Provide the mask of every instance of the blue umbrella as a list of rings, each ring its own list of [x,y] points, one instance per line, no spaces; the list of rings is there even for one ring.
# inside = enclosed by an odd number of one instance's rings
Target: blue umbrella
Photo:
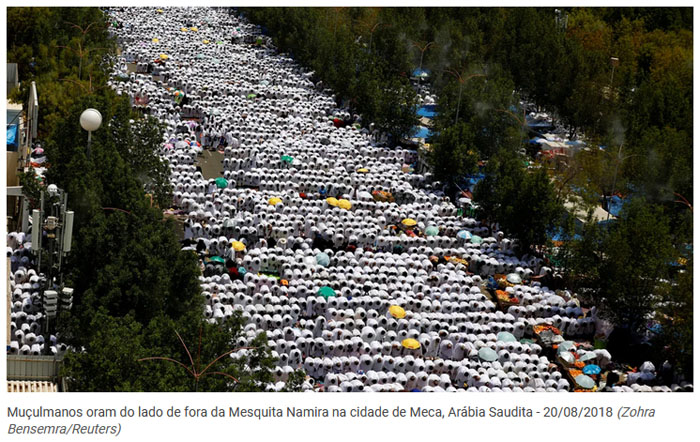
[[[464,240],[469,240],[472,236],[470,232],[466,230],[462,230],[457,233],[457,237]]]
[[[582,370],[583,373],[587,375],[596,375],[600,373],[601,369],[598,365],[594,364],[589,364],[591,365],[586,365]]]

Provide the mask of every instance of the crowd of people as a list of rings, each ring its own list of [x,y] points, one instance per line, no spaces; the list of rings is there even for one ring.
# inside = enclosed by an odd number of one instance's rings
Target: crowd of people
[[[206,298],[205,318],[213,323],[239,312],[247,322],[237,345],[246,346],[263,330],[278,361],[270,391],[280,391],[296,369],[306,372],[305,391],[563,391],[607,389],[617,391],[670,391],[682,388],[658,384],[654,365],[646,363],[638,376],[616,375],[614,385],[603,376],[615,366],[609,351],[588,345],[599,324],[595,309],[583,309],[573,294],[545,286],[552,271],[540,257],[515,255],[513,241],[466,215],[466,199],[453,203],[429,174],[413,173],[416,150],[386,147],[332,96],[289,56],[277,52],[269,39],[243,18],[224,8],[143,8],[112,8],[108,10],[122,52],[114,64],[110,84],[119,94],[129,94],[135,107],[166,124],[161,155],[170,163],[174,211],[184,216],[184,248],[200,255],[202,296]],[[13,309],[13,348],[22,353],[40,344],[30,300],[36,272],[19,264],[11,277],[15,303]],[[198,164],[204,150],[220,151],[223,159],[220,177],[205,177]],[[14,250],[20,247],[22,234],[13,234],[9,246]],[[538,326],[557,332],[543,341]],[[240,350],[230,356],[237,359],[249,350]]]

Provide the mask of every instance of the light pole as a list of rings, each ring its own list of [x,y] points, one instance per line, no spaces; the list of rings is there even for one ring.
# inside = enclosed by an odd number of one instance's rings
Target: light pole
[[[485,74],[472,74],[463,79],[462,75],[458,71],[451,69],[446,71],[457,79],[459,83],[459,90],[457,107],[455,121],[455,125],[457,124],[461,102],[461,97],[463,84],[470,79],[476,77],[485,77]]]
[[[432,41],[430,42],[429,42],[423,46],[416,42],[413,42],[413,45],[420,50],[421,54],[419,66],[419,72],[422,72],[422,66],[423,58],[425,51],[436,42]]]
[[[373,34],[377,28],[381,25],[384,25],[389,26],[389,25],[384,23],[378,22],[371,28],[370,34],[369,51],[370,56],[372,52],[372,46]]]
[[[680,199],[673,201],[677,203],[683,204],[688,207],[691,211],[692,213],[693,209],[692,204],[682,195],[674,191],[673,195]]]
[[[634,157],[640,155],[634,154],[627,155],[623,157],[621,156],[622,152],[623,144],[620,145],[618,152],[615,171],[612,185],[611,194],[608,199],[607,212],[607,216],[606,220],[609,220],[610,214],[610,203],[612,199],[612,194],[615,190],[617,176],[620,163],[629,158]]]
[[[96,130],[101,126],[102,121],[102,117],[101,113],[97,109],[89,108],[82,112],[80,119],[80,124],[82,128],[88,132],[87,156],[90,160],[91,133]]]
[[[523,138],[524,140],[524,132],[527,127],[527,121],[525,115],[525,111],[523,108],[523,115],[522,119],[517,116],[512,112],[508,110],[504,109],[496,109],[496,111],[504,113],[510,116],[516,121],[517,121],[520,127],[521,137],[521,142]]]
[[[611,74],[609,91],[612,102],[613,92],[613,83],[615,68],[619,63],[619,58],[615,57],[610,57],[611,66],[612,66]]]

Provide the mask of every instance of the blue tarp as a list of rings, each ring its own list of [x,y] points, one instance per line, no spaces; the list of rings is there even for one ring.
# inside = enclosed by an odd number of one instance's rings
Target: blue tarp
[[[430,119],[434,118],[437,114],[436,107],[436,105],[423,105],[425,106],[421,106],[417,111],[416,114],[421,117],[425,117]]]
[[[528,121],[527,124],[528,128],[533,129],[552,129],[555,127],[552,122],[542,121]]]
[[[16,149],[18,148],[19,137],[18,136],[18,124],[12,124],[7,126],[7,146]]]
[[[619,197],[615,195],[609,200],[609,212],[616,217],[620,216],[620,212],[621,213],[624,206],[628,201]]]
[[[561,228],[551,231],[547,232],[547,235],[550,240],[555,241],[566,241],[571,239],[575,240],[579,240],[582,239],[581,235],[577,234],[573,234],[573,238],[568,237]]]
[[[425,127],[421,126],[417,126],[412,129],[417,132],[412,136],[415,138],[427,138],[432,135],[432,131],[429,129]]]
[[[485,178],[485,174],[473,174],[471,175],[463,176],[459,184],[462,187],[467,189],[465,190],[473,191],[476,185]]]
[[[428,70],[416,68],[412,73],[413,78],[414,77],[417,77],[427,75],[431,74],[430,73]]]

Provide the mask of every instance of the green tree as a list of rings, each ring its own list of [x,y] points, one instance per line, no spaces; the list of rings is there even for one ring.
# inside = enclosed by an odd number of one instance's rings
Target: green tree
[[[485,170],[485,178],[477,184],[474,193],[474,200],[478,204],[477,215],[491,228],[493,224],[509,217],[515,216],[515,201],[519,187],[523,181],[525,172],[520,158],[503,149],[490,159]]]
[[[579,264],[568,268],[578,286],[591,295],[592,300],[601,307],[601,312],[616,324],[627,327],[634,331],[639,331],[661,302],[662,282],[670,278],[670,264],[676,254],[672,245],[672,239],[669,227],[669,221],[660,207],[646,204],[639,198],[626,206],[624,215],[605,232],[592,225],[584,229],[582,239],[574,242],[572,248],[574,258],[571,262]]]
[[[486,177],[475,187],[474,200],[478,204],[477,215],[490,226],[496,222],[504,232],[518,240],[518,247],[522,253],[530,252],[534,247],[544,245],[547,240],[547,232],[556,226],[562,215],[563,208],[557,197],[553,186],[545,169],[541,168],[529,171],[525,168],[523,158],[506,151],[501,151],[490,159],[485,171]]]
[[[434,136],[431,145],[430,157],[429,158],[436,178],[442,181],[446,181],[458,177],[464,176],[476,171],[479,156],[474,141],[474,131],[471,126],[465,123],[461,123],[447,128]]]
[[[247,354],[238,358],[232,358],[231,353],[242,348],[237,343],[241,334],[243,322],[239,315],[235,315],[220,324],[210,324],[201,317],[201,313],[193,311],[176,322],[166,316],[155,317],[148,325],[143,326],[130,315],[120,318],[109,315],[102,310],[95,315],[91,325],[95,330],[81,352],[67,353],[62,374],[68,378],[70,391],[261,391],[272,381],[272,369],[275,364],[263,333],[253,340]],[[297,389],[295,385],[290,384],[289,389]]]
[[[516,191],[513,213],[513,217],[504,217],[500,222],[505,231],[518,240],[520,251],[526,252],[537,246],[545,245],[547,241],[547,232],[551,230],[561,218],[563,207],[556,197],[553,186],[545,169],[540,168],[525,174],[520,186]]]

